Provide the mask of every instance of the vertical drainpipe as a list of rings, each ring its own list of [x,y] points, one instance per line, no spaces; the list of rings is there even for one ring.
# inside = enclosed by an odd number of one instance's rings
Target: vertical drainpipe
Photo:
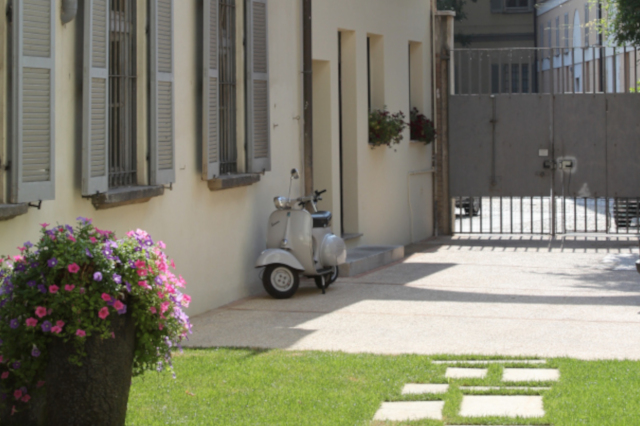
[[[304,181],[305,195],[311,194],[313,190],[313,110],[312,94],[313,92],[312,71],[312,0],[302,0],[303,5],[303,103],[304,113],[303,117],[304,121]]]

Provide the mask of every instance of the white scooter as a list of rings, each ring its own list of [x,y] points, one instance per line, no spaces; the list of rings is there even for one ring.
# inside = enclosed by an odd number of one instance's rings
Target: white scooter
[[[333,234],[330,225],[332,214],[327,211],[317,211],[317,202],[321,199],[320,195],[326,191],[315,191],[313,195],[290,199],[292,181],[299,178],[298,170],[292,169],[288,197],[275,197],[274,202],[277,210],[270,215],[267,239],[267,249],[262,252],[256,262],[256,268],[264,268],[262,279],[265,290],[274,298],[283,299],[292,297],[298,289],[300,276],[313,277],[317,286],[324,294],[326,288],[338,278],[338,266],[346,261],[346,247],[343,239]],[[310,202],[314,213],[309,213],[304,207]],[[296,205],[300,209],[293,209]]]

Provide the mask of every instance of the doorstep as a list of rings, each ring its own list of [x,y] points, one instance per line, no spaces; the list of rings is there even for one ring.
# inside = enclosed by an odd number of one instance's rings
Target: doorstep
[[[347,250],[347,258],[345,263],[339,266],[339,273],[341,277],[350,277],[361,274],[397,261],[404,257],[404,246],[400,245],[398,246],[360,246]]]

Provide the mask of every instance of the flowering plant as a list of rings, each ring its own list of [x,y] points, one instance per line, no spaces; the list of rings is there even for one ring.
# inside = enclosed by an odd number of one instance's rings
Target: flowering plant
[[[420,113],[418,109],[414,107],[410,113],[410,126],[411,140],[424,142],[428,144],[434,141],[436,135],[436,131],[432,121],[427,118],[424,114]]]
[[[404,120],[405,116],[400,110],[397,114],[392,114],[385,109],[381,110],[374,110],[369,113],[369,143],[374,146],[387,145],[391,147],[392,144],[398,144],[403,138],[402,133],[406,126]]]
[[[36,389],[46,385],[43,379],[48,360],[47,347],[56,338],[72,344],[75,352],[68,361],[80,366],[86,353],[84,348],[87,338],[110,339],[116,337],[110,326],[110,317],[126,314],[128,310],[135,323],[136,334],[133,376],[153,368],[160,370],[166,365],[171,369],[171,351],[191,330],[189,319],[181,308],[188,307],[191,298],[177,289],[185,286],[185,279],[170,272],[169,266],[175,268],[174,261],[168,260],[163,250],[166,246],[160,241],[155,243],[144,230],[130,231],[125,238],[117,240],[112,232],[94,228],[90,219],[78,218],[76,229],[69,225],[50,227],[47,223],[42,223],[41,238],[35,245],[28,241],[20,248],[21,254],[10,258],[0,258],[0,378],[0,397],[13,406],[13,411],[19,410],[21,405],[28,403]]]

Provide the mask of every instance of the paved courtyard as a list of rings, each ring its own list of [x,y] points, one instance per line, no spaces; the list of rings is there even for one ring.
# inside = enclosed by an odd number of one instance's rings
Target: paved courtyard
[[[493,236],[469,236],[436,238],[407,248],[407,257],[402,261],[357,277],[338,280],[323,296],[312,281],[304,281],[294,299],[275,300],[265,295],[245,299],[194,318],[194,333],[188,346],[236,346],[306,350],[339,350],[349,352],[444,354],[522,355],[532,357],[568,356],[585,359],[640,359],[640,278],[633,265],[638,256],[637,237],[575,236],[553,239],[547,236]]]

